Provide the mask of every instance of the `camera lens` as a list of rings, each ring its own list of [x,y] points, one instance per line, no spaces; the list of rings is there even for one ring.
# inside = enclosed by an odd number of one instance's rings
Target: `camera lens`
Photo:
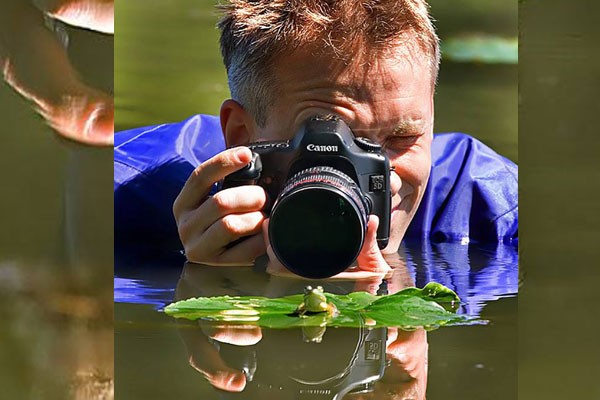
[[[360,190],[352,179],[340,171],[330,167],[320,166],[302,170],[292,177],[281,192],[271,212],[269,228],[269,238],[275,255],[289,270],[301,276],[316,279],[329,277],[343,271],[352,264],[360,252],[364,239],[370,207]]]

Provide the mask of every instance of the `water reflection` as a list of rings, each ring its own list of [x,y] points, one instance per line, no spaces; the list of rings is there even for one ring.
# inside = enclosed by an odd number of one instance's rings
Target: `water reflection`
[[[176,394],[182,398],[298,398],[299,390],[319,389],[327,391],[328,395],[314,398],[327,398],[362,399],[419,399],[444,393],[450,396],[487,391],[510,396],[514,391],[512,375],[516,370],[514,344],[516,312],[504,301],[515,295],[518,283],[516,246],[485,246],[430,243],[422,246],[406,246],[389,262],[393,269],[389,274],[364,277],[348,274],[325,280],[307,280],[283,273],[271,274],[265,257],[254,267],[212,267],[186,263],[180,273],[180,258],[161,261],[157,258],[116,254],[115,300],[117,304],[116,331],[117,359],[115,365],[120,378],[117,382],[118,398],[133,399],[154,392]],[[341,294],[361,290],[377,293],[393,293],[414,284],[421,287],[428,281],[438,281],[457,291],[463,300],[461,312],[469,311],[492,321],[491,325],[442,328],[429,334],[421,329],[409,332],[392,328],[381,330],[329,328],[324,332],[304,332],[300,329],[280,330],[185,321],[168,317],[157,311],[171,301],[195,296],[250,295],[274,297],[300,293],[306,285],[322,285],[327,292]],[[369,344],[377,339],[386,343],[378,360],[364,360]],[[158,376],[175,373],[182,378],[176,382],[168,382]],[[140,383],[141,376],[157,376],[157,383]],[[323,334],[322,343],[308,343],[305,338]],[[311,398],[306,391],[300,398]]]
[[[199,323],[179,322],[179,331],[185,345],[190,365],[204,376],[213,387],[230,392],[244,392],[235,398],[275,398],[280,399],[301,397],[338,399],[345,398],[393,398],[410,394],[415,399],[424,399],[427,371],[427,336],[423,329],[408,332],[393,328],[372,329],[365,326],[358,329],[342,328],[299,328],[278,330],[262,329],[256,326],[216,324],[200,321]],[[271,296],[297,294],[308,282],[292,275],[272,277],[248,268],[218,268],[186,263],[177,286],[175,300],[223,294],[223,288],[228,295],[260,294],[267,293]],[[314,285],[322,285],[327,292],[345,294],[359,287],[375,293],[395,292],[411,285],[406,280],[406,267],[398,265],[388,276],[374,274],[368,279],[354,280],[351,273],[331,280],[309,281]]]

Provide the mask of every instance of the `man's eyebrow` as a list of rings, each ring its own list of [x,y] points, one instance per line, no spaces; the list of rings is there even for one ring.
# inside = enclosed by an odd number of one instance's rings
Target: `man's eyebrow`
[[[394,136],[405,136],[422,135],[424,132],[424,124],[422,118],[418,120],[404,120],[394,126],[391,130],[391,134]]]
[[[392,123],[383,125],[376,128],[363,128],[353,129],[354,132],[362,134],[373,135],[382,138],[392,136],[419,136],[424,134],[426,124],[424,119],[420,118],[416,118],[414,119],[405,119]]]

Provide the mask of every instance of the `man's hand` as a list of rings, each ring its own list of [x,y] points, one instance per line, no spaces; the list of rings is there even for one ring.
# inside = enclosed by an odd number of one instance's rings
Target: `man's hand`
[[[33,0],[38,7],[49,15],[68,24],[105,33],[114,34],[114,0]]]
[[[111,146],[114,141],[114,107],[113,96],[91,87],[84,83],[75,69],[71,64],[65,49],[55,36],[44,24],[44,14],[55,15],[46,6],[52,3],[56,8],[56,17],[78,26],[85,26],[91,29],[102,29],[106,31],[113,23],[113,0],[71,0],[39,1],[41,9],[36,8],[31,1],[21,0],[2,0],[0,4],[0,72],[3,79],[17,92],[31,102],[34,108],[60,136],[79,142],[97,146]],[[102,13],[102,21],[97,20],[99,13],[93,12],[99,7],[106,11]],[[59,18],[61,13],[67,13],[71,18]],[[86,19],[84,24],[80,18]]]
[[[209,339],[215,342],[231,344],[237,346],[253,346],[262,339],[262,330],[256,326],[230,325],[222,325],[218,326],[205,322],[201,322],[199,327],[191,327],[185,323],[180,324],[179,333],[186,347],[190,366],[203,375],[212,386],[218,389],[229,392],[242,392],[247,384],[246,376],[242,371],[229,366]]]
[[[261,232],[265,216],[261,211],[266,201],[266,193],[261,186],[243,186],[222,190],[211,197],[207,196],[213,184],[248,164],[251,159],[251,151],[244,146],[226,150],[203,163],[193,171],[173,205],[173,211],[177,224],[180,239],[184,246],[187,259],[192,262],[214,265],[252,265],[255,259],[266,252],[265,244]],[[249,236],[239,243],[231,244],[237,240]]]
[[[379,218],[375,215],[370,215],[367,225],[367,230],[362,248],[357,258],[357,262],[359,269],[374,272],[386,272],[390,270],[390,266],[385,259],[378,245],[376,236],[379,223]]]

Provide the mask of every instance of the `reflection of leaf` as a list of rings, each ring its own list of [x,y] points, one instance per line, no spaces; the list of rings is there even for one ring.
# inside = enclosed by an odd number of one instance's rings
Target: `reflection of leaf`
[[[462,324],[474,321],[472,317],[456,314],[445,309],[440,304],[450,307],[458,304],[460,300],[454,292],[438,283],[429,283],[423,289],[409,288],[394,294],[385,296],[375,296],[365,292],[355,292],[345,295],[326,294],[327,300],[335,305],[338,311],[337,315],[330,316],[325,312],[298,317],[294,312],[303,299],[303,295],[295,295],[278,298],[252,297],[234,297],[226,296],[194,298],[170,304],[164,309],[165,313],[177,318],[200,319],[223,322],[252,324],[272,328],[286,328],[306,326],[360,327],[366,324],[379,327],[399,327],[407,329],[422,327],[429,329],[444,325]]]
[[[442,41],[442,51],[443,59],[460,62],[470,62],[514,64],[518,64],[518,42],[517,38],[506,38],[484,35],[468,35],[470,36],[454,37]]]

